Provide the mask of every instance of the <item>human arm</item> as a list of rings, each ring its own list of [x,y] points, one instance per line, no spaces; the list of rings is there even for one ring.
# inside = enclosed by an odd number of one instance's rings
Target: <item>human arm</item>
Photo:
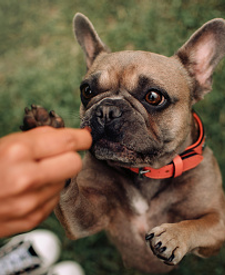
[[[1,190],[0,195],[0,237],[8,236],[17,233],[29,230],[36,226],[49,215],[59,200],[59,193],[65,184],[65,180],[73,176],[79,172],[82,165],[80,155],[75,151],[88,149],[91,145],[91,135],[87,130],[63,128],[59,129],[44,126],[25,132],[12,134],[0,139],[0,186]]]

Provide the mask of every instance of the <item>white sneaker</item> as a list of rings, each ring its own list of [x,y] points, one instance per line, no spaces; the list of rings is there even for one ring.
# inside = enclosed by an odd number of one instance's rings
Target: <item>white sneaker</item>
[[[55,265],[51,268],[49,270],[46,275],[85,275],[84,271],[81,266],[77,263],[72,261],[64,261]]]
[[[53,233],[47,230],[41,230],[37,229],[28,233],[18,235],[14,237],[4,246],[0,250],[0,275],[39,275],[45,273],[49,268],[53,264],[58,260],[60,253],[60,248],[61,244],[57,236]]]

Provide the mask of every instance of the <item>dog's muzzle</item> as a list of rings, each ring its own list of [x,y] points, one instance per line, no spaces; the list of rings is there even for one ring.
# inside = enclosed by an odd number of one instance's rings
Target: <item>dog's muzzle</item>
[[[108,99],[108,98],[103,100],[97,105],[93,111],[91,121],[91,127],[93,130],[92,134],[93,136],[94,141],[103,138],[113,141],[120,141],[122,137],[122,133],[121,130],[123,123],[123,116],[124,112],[122,107],[121,104],[121,100],[117,99]]]
[[[115,124],[116,124],[115,121],[119,119],[122,115],[122,111],[119,107],[111,105],[109,101],[105,102],[99,106],[97,107],[95,115],[96,115],[97,121],[102,127],[104,127],[114,123]]]

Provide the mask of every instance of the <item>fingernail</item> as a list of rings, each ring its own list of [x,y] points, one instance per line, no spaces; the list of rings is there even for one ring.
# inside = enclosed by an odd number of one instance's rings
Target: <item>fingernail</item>
[[[147,234],[145,237],[146,242],[147,241],[151,240],[154,236],[154,233],[150,233],[152,234]]]

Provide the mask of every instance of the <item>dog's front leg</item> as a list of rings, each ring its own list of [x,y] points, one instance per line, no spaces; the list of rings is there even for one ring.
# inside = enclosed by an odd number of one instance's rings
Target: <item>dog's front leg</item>
[[[67,236],[71,239],[76,239],[91,235],[104,229],[108,226],[113,209],[110,205],[106,192],[102,189],[91,185],[94,180],[88,177],[88,172],[83,167],[83,172],[81,171],[76,178],[73,178],[69,186],[65,187],[61,194],[60,201],[55,209],[55,213],[57,217],[63,226],[66,232]],[[98,185],[98,182],[95,183]]]
[[[224,219],[220,217],[218,213],[210,213],[198,219],[194,220],[188,220],[182,221],[178,223],[166,223],[152,229],[146,236],[146,240],[148,241],[151,248],[154,254],[165,263],[171,265],[175,265],[180,262],[187,252],[193,252],[199,256],[206,257],[210,256],[217,252],[220,248],[225,238],[225,230]]]

